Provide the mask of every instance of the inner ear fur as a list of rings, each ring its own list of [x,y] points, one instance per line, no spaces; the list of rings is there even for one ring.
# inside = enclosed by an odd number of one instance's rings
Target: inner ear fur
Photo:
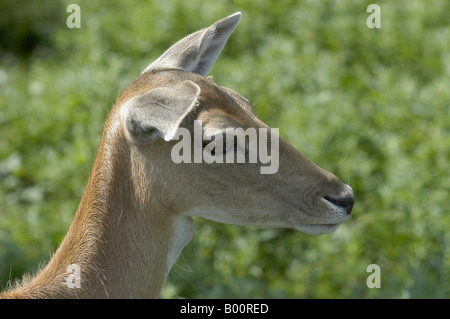
[[[153,89],[143,95],[134,97],[127,102],[126,109],[125,125],[129,134],[136,143],[145,144],[151,143],[160,137],[167,141],[172,140],[184,118],[192,111],[196,104],[201,91],[199,86],[195,83],[191,81],[185,81],[172,85]]]

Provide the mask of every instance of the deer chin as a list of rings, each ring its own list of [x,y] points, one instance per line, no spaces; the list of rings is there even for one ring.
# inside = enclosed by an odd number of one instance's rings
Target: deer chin
[[[338,228],[340,224],[300,224],[295,226],[295,229],[302,232],[313,235],[319,235],[328,234],[333,232]]]

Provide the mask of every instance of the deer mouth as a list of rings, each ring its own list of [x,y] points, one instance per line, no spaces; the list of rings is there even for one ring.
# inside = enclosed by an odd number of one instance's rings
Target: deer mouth
[[[353,193],[351,196],[339,197],[323,197],[322,199],[332,211],[332,213],[328,221],[323,223],[314,223],[300,224],[295,226],[296,229],[305,233],[316,235],[327,234],[334,232],[339,226],[341,224],[350,218],[351,212],[354,204]]]
[[[323,198],[321,201],[325,204],[325,208],[323,203],[320,210],[319,216],[314,217],[310,214],[305,214],[310,216],[305,219],[305,215],[300,220],[298,214],[292,215],[288,218],[288,222],[290,227],[307,234],[316,235],[328,234],[334,232],[339,226],[350,218],[349,209],[347,210]]]
[[[344,196],[324,196],[319,199],[321,210],[315,218],[307,220],[300,220],[292,216],[289,218],[291,227],[297,230],[308,234],[317,235],[328,234],[334,232],[339,226],[350,218],[352,209],[354,205],[353,193],[349,186],[350,192]],[[297,208],[299,206],[293,206]]]

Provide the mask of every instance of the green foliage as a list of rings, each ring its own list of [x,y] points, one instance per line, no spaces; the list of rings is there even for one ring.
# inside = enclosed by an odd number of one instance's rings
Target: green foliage
[[[273,127],[279,127],[281,135],[296,146],[312,161],[333,172],[355,189],[356,203],[352,218],[331,235],[314,237],[290,230],[262,229],[218,224],[200,219],[196,220],[196,234],[171,272],[162,297],[375,298],[450,298],[450,172],[450,26],[448,16],[450,1],[380,1],[382,29],[369,29],[366,25],[368,1],[199,1],[81,1],[81,29],[68,29],[65,24],[68,1],[55,2],[51,7],[47,1],[5,1],[0,8],[0,171],[0,286],[45,262],[67,231],[87,181],[99,143],[105,118],[120,91],[144,68],[177,39],[235,11],[243,11],[242,20],[212,71],[216,82],[236,90],[252,102],[260,118]],[[369,289],[366,284],[368,264],[378,264],[381,268],[381,288]]]

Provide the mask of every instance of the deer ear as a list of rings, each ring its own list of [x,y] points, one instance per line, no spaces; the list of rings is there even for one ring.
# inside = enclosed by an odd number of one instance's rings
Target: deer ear
[[[209,27],[196,32],[184,38],[176,43],[165,52],[155,61],[146,68],[144,72],[154,69],[163,68],[178,68],[205,76],[208,74],[213,65],[228,39],[237,26],[242,13],[238,12],[216,22]]]
[[[134,97],[128,101],[125,107],[125,121],[126,129],[134,140],[141,144],[148,144],[161,137],[166,141],[170,141],[176,133],[180,124],[189,112],[193,109],[197,102],[200,91],[200,87],[192,81],[185,81],[171,86],[155,88],[143,95]]]

